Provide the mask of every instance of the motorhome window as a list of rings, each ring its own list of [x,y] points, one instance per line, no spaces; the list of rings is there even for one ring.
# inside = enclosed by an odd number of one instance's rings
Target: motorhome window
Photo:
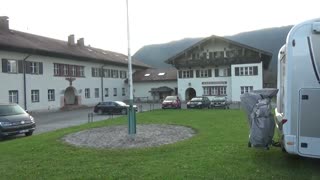
[[[284,87],[285,89],[284,85],[285,81],[286,60],[286,56],[284,55],[280,61],[280,74],[279,72],[280,78],[280,94],[278,112],[280,113],[284,113],[284,100],[285,92]]]

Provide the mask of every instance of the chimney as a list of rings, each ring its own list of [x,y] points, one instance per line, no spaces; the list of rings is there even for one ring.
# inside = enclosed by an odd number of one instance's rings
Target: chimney
[[[84,38],[81,38],[77,40],[77,45],[81,47],[84,47]]]
[[[2,30],[9,31],[9,20],[7,19],[10,19],[6,16],[0,16],[0,30],[4,31]]]
[[[70,46],[74,46],[75,44],[75,36],[72,34],[68,36],[68,45]]]

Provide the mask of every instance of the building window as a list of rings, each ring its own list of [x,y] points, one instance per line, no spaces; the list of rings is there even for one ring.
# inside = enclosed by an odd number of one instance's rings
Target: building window
[[[203,89],[204,95],[209,96],[213,96],[211,95],[218,96],[222,96],[227,95],[226,92],[226,88],[228,87],[224,86],[205,86],[207,87],[203,87]]]
[[[99,98],[99,88],[95,88],[95,98]]]
[[[193,70],[180,70],[182,71],[178,71],[179,78],[193,78]]]
[[[39,74],[39,63],[37,62],[30,62],[30,68],[31,72],[29,73],[34,74]]]
[[[31,102],[39,102],[39,90],[31,90]]]
[[[243,76],[244,74],[244,68],[242,67],[240,67],[240,76]]]
[[[253,86],[242,86],[240,87],[241,91],[241,95],[242,94],[253,91]]]
[[[72,65],[66,64],[62,64],[54,63],[54,75],[57,76],[67,76],[80,77],[84,77],[84,66]],[[39,73],[42,74],[42,65],[43,64],[39,63],[40,67]]]
[[[112,89],[114,90],[113,96],[117,96],[117,88]]]
[[[203,95],[208,96],[206,95],[210,95],[210,88],[208,87],[203,87],[204,92]]]
[[[219,93],[218,91],[219,95],[226,95],[226,86],[220,86],[219,89]]]
[[[60,68],[59,64],[54,64],[54,75],[57,76],[59,75],[60,70],[59,66]]]
[[[18,91],[16,90],[10,90],[9,93],[9,103],[14,103],[18,104]]]
[[[111,70],[111,74],[112,78],[118,78],[119,76],[118,72],[119,74],[118,70]]]
[[[107,78],[110,78],[111,74],[110,69],[103,69],[103,76]]]
[[[122,88],[122,96],[125,96],[126,95],[126,91],[125,88]]]
[[[92,68],[92,77],[99,77],[99,72],[98,68]]]
[[[53,89],[49,89],[48,92],[48,101],[55,101],[55,90]]]
[[[8,60],[7,65],[7,72],[10,73],[17,73],[17,61],[15,60]]]
[[[200,77],[208,77],[208,70],[200,70]]]
[[[125,71],[120,71],[120,78],[124,79],[127,78],[127,72]]]
[[[185,78],[189,78],[190,76],[190,71],[183,71],[183,76],[181,77]]]
[[[249,67],[244,67],[244,73],[245,75],[249,75],[248,68]],[[252,75],[251,73],[250,75]]]
[[[71,66],[71,76],[76,76],[76,67],[72,65]]]
[[[64,76],[68,76],[68,65],[63,65],[63,74]]]
[[[228,76],[228,70],[229,69],[225,68],[223,70],[223,76]]]
[[[249,66],[247,67],[236,67],[235,70],[235,76],[251,76],[258,75],[258,66]]]
[[[109,89],[107,88],[105,88],[105,97],[108,97],[109,95]]]
[[[79,75],[80,77],[84,77],[84,67],[83,66],[79,66]]]
[[[85,88],[85,98],[90,98],[90,89],[89,88]]]

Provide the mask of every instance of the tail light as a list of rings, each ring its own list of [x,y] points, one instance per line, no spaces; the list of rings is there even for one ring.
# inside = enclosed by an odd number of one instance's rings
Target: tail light
[[[286,119],[282,119],[281,122],[282,125],[286,123],[288,120]]]

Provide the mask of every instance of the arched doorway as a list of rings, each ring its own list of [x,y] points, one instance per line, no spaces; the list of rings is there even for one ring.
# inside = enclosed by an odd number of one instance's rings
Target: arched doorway
[[[186,101],[188,101],[192,99],[192,98],[196,96],[196,92],[195,89],[191,88],[189,88],[186,90],[185,97]]]
[[[65,90],[64,98],[65,100],[65,105],[75,105],[77,104],[76,99],[76,89],[74,87],[70,86]]]

